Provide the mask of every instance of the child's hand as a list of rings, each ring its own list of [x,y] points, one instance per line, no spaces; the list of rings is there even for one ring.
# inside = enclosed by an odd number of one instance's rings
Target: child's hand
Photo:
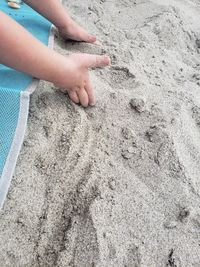
[[[110,61],[108,57],[104,56],[84,54],[73,54],[67,57],[60,54],[47,47],[35,38],[20,25],[18,24],[9,17],[0,11],[0,19],[1,23],[0,32],[1,39],[0,46],[0,63],[8,66],[37,78],[51,82],[57,85],[68,92],[70,98],[76,103],[81,103],[84,107],[95,104],[95,100],[92,87],[89,78],[88,68],[93,68],[102,67],[109,65]]]
[[[86,42],[91,43],[95,43],[97,39],[94,35],[89,34],[84,28],[79,25],[74,21],[70,18],[68,16],[68,20],[66,16],[66,22],[65,26],[59,27],[57,27],[60,34],[64,39],[68,39],[78,41]]]
[[[84,54],[73,54],[68,56],[65,63],[61,68],[60,75],[56,78],[59,79],[55,84],[62,89],[66,90],[69,96],[73,102],[78,103],[85,107],[89,105],[95,105],[96,100],[95,99],[92,86],[89,79],[89,74],[88,69],[93,68],[104,67],[110,64],[110,60],[108,56],[103,56]]]

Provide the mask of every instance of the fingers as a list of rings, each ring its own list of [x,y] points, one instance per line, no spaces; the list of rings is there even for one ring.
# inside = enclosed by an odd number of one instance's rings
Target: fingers
[[[77,93],[80,103],[83,107],[87,107],[89,103],[89,98],[87,93],[85,89],[83,88],[82,88],[78,90]]]
[[[83,107],[87,107],[89,105],[93,106],[97,103],[96,102],[93,92],[93,89],[91,84],[89,80],[88,79],[87,85],[86,83],[85,88],[79,89],[76,91],[72,90],[68,91],[68,94],[70,98],[73,102],[77,104],[80,103]]]
[[[74,91],[70,90],[68,93],[69,96],[72,101],[78,104],[79,103],[79,99],[77,94],[76,91]]]
[[[93,41],[93,44],[99,47],[103,47],[102,42],[101,41],[97,39],[94,43]]]
[[[85,64],[87,68],[93,68],[104,67],[110,64],[110,59],[109,57],[105,55],[103,56],[95,55],[85,54],[84,57],[84,64]]]
[[[95,43],[97,39],[96,36],[88,34],[86,40],[85,41],[89,43]]]
[[[89,77],[88,78],[86,82],[85,87],[86,93],[87,91],[89,105],[93,106],[97,103],[96,102],[94,95],[92,86],[90,82]]]
[[[85,54],[79,54],[75,55],[71,55],[72,60],[76,59],[76,62],[78,58],[79,66],[77,69],[78,72],[80,77],[79,77],[76,88],[72,89],[69,91],[69,95],[72,101],[76,103],[80,103],[83,107],[87,107],[89,105],[95,105],[96,100],[95,99],[92,86],[89,79],[88,72],[88,68],[93,68],[102,67],[106,66],[110,64],[110,57],[104,55],[104,56]]]
[[[89,83],[82,89],[77,91],[69,91],[68,94],[70,98],[73,102],[77,104],[80,103],[83,107],[87,107],[88,105],[93,106],[96,104],[96,100],[93,93],[93,89],[90,83]]]

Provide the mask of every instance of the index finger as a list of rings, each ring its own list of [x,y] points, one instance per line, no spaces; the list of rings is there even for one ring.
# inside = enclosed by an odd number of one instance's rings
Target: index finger
[[[110,58],[106,55],[101,56],[97,55],[87,55],[87,57],[86,64],[88,68],[95,68],[108,66],[110,63]]]

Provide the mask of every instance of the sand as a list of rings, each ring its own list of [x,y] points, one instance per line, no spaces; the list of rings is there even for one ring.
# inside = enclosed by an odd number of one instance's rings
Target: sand
[[[91,72],[91,78],[98,100],[97,106],[85,109],[71,103],[66,95],[56,90],[51,84],[42,82],[31,98],[30,111],[26,136],[17,165],[8,197],[0,216],[0,266],[79,267],[200,267],[200,2],[196,0],[118,0],[102,0],[96,1],[78,0],[63,2],[76,20],[101,39],[103,47],[96,47],[89,44],[68,42],[56,37],[55,50],[66,55],[73,52],[108,53],[112,59],[112,67]]]

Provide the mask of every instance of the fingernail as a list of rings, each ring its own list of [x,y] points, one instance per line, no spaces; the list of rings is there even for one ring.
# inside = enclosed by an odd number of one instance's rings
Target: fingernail
[[[92,102],[91,101],[90,106],[95,106],[96,102]]]
[[[106,54],[104,57],[104,60],[105,64],[110,65],[111,63],[110,56],[109,58]]]
[[[100,40],[96,40],[93,44],[97,46],[102,47],[103,46],[101,41]]]
[[[89,41],[93,43],[94,41],[95,43],[97,39],[96,36],[91,35],[89,38]]]

